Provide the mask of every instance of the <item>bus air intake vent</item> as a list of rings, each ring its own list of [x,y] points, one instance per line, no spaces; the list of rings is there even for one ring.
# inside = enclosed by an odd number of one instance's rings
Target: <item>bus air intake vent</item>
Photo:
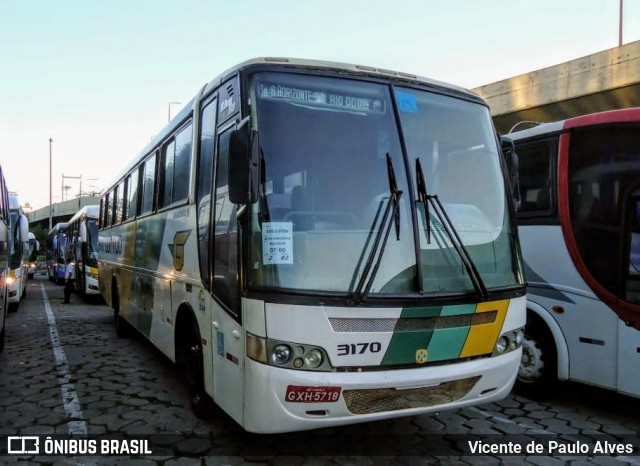
[[[413,318],[404,318],[400,319],[390,318],[368,319],[370,318],[329,318],[332,328],[336,332],[353,332],[372,333],[413,331],[430,330],[465,327],[481,325],[494,323],[497,316],[497,310],[478,313],[444,316]]]
[[[343,394],[347,408],[352,414],[370,414],[436,406],[454,402],[462,398],[470,392],[481,376],[445,382],[436,386],[401,390],[392,388],[370,389],[344,390]]]

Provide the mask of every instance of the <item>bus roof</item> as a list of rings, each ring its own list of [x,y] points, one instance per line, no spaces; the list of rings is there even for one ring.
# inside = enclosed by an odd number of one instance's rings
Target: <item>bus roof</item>
[[[413,74],[374,67],[337,62],[286,57],[260,57],[247,60],[227,70],[208,83],[204,92],[206,94],[237,73],[253,67],[271,67],[280,65],[286,68],[312,69],[327,71],[336,71],[356,76],[365,76],[417,83],[429,86],[453,90],[474,98],[479,99],[478,95],[462,87],[436,80],[431,79]]]
[[[294,69],[305,69],[310,70],[333,71],[356,77],[366,77],[391,80],[399,83],[410,84],[418,84],[433,88],[458,94],[464,98],[486,104],[478,94],[462,87],[412,74],[368,66],[317,60],[281,57],[260,57],[247,60],[226,70],[205,85],[157,134],[126,166],[124,170],[105,188],[104,192],[110,189],[128,174],[141,158],[152,152],[171,133],[183,122],[192,111],[196,101],[211,92],[221,84],[236,75],[251,68],[262,68],[275,70]]]
[[[618,109],[588,114],[548,123],[542,123],[532,128],[527,129],[506,134],[504,136],[515,141],[553,133],[558,133],[573,128],[625,122],[640,122],[640,107],[632,107],[634,108]]]
[[[83,207],[77,212],[76,212],[68,222],[69,224],[72,223],[83,216],[85,216],[89,218],[98,219],[99,215],[100,205],[89,205]]]

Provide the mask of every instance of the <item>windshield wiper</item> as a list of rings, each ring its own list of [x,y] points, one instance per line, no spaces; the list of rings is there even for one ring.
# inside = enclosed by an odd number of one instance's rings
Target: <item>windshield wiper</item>
[[[457,231],[437,195],[430,195],[427,190],[423,170],[421,166],[420,159],[416,157],[416,170],[418,198],[420,203],[421,201],[425,207],[425,229],[429,244],[431,231],[430,220],[430,204],[442,227],[462,261],[476,291],[482,300],[487,300],[488,293],[482,277],[468,252]]]
[[[387,152],[386,159],[390,197],[380,221],[380,226],[376,234],[361,275],[357,285],[353,293],[353,303],[358,304],[364,301],[369,293],[380,266],[383,255],[391,229],[391,225],[395,223],[395,227],[397,240],[400,240],[400,218],[399,201],[403,192],[398,189],[395,173],[390,155]],[[380,205],[377,211],[372,224],[369,235],[366,241],[352,281],[352,287],[365,254],[372,237],[373,231],[380,217],[380,213],[382,205]]]

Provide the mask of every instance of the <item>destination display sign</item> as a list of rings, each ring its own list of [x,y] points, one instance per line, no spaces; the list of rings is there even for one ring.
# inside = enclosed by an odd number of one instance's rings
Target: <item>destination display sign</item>
[[[383,113],[385,110],[384,100],[342,93],[330,92],[325,90],[313,89],[309,89],[278,84],[266,83],[258,83],[258,97],[261,99],[280,100],[303,104],[360,112],[371,113]]]

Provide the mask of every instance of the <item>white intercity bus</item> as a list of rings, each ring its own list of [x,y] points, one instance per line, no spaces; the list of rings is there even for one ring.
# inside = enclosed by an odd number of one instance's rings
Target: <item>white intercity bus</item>
[[[37,270],[38,256],[40,249],[40,243],[36,238],[33,232],[29,231],[28,236],[28,278],[33,279]]]
[[[98,283],[98,277],[99,273],[98,264],[98,229],[99,205],[83,206],[68,222],[67,227],[66,257],[71,259],[75,264],[76,279],[75,280],[76,291],[82,296],[97,295],[100,293]]]
[[[8,287],[7,280],[9,276],[9,257],[10,237],[9,196],[3,171],[0,165],[0,351],[4,350],[6,334],[6,320],[8,309]]]
[[[9,275],[7,279],[8,286],[9,306],[9,311],[17,311],[21,301],[26,295],[27,274],[28,266],[28,221],[20,204],[18,197],[13,194],[9,194],[10,237],[9,254],[10,266]]]
[[[478,96],[460,88],[408,74],[362,66],[282,58],[261,58],[244,62],[208,83],[107,187],[101,199],[99,259],[101,293],[112,308],[119,335],[134,327],[181,367],[192,394],[192,406],[199,417],[211,414],[211,399],[247,431],[266,433],[293,431],[427,413],[493,401],[506,397],[513,385],[521,357],[526,295],[516,226],[498,140],[486,105]]]
[[[572,380],[610,389],[633,396],[640,396],[640,253],[640,107],[585,115],[538,126],[506,135],[514,142],[519,164],[518,177],[519,193],[518,222],[528,286],[526,335],[518,385],[532,393],[543,394],[558,380]]]

